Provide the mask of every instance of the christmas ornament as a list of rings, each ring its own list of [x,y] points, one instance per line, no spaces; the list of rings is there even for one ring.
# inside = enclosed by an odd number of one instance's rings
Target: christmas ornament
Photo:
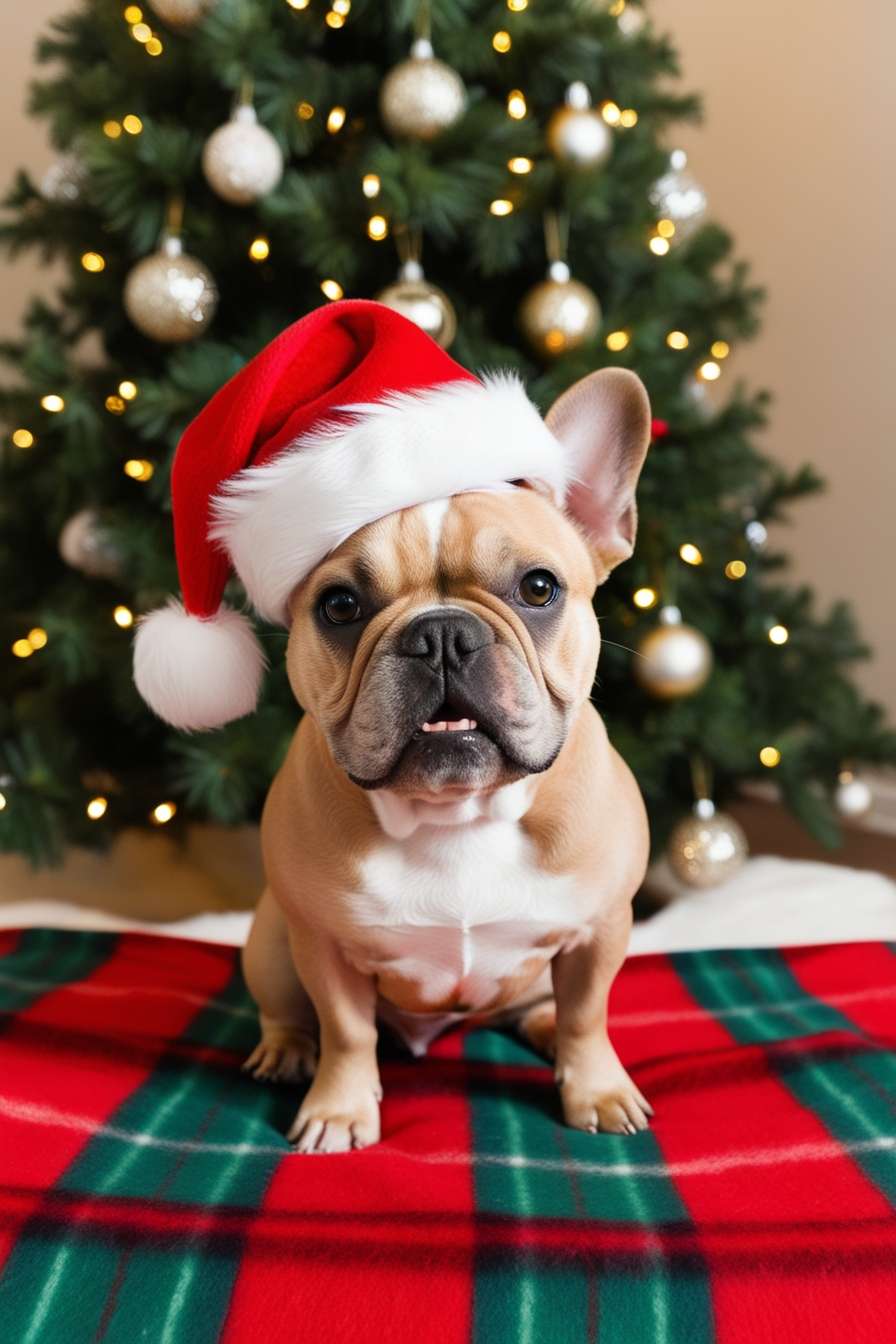
[[[547,126],[547,140],[552,153],[562,162],[578,168],[594,168],[604,163],[612,151],[612,132],[600,114],[592,108],[588,88],[583,82],[577,81],[568,87],[565,97],[565,106],[554,112]]]
[[[213,317],[217,303],[217,288],[209,271],[199,260],[183,252],[181,239],[177,234],[166,233],[157,252],[137,263],[127,276],[123,297],[125,309],[130,319],[143,334],[159,342],[176,343],[192,340],[201,335]]]
[[[549,265],[547,278],[532,288],[523,299],[519,312],[519,321],[525,337],[535,352],[544,357],[551,358],[576,350],[595,336],[600,325],[601,311],[597,296],[584,284],[571,278],[569,266],[564,261],[556,260]]]
[[[446,294],[440,289],[426,280],[421,264],[416,260],[408,260],[402,265],[396,282],[386,287],[376,296],[378,301],[411,320],[436,341],[444,349],[449,348],[456,334],[457,324],[456,314]]]
[[[647,17],[644,10],[627,3],[617,18],[617,23],[621,33],[626,39],[631,39],[640,34],[647,22]]]
[[[737,821],[725,813],[717,812],[710,798],[700,798],[695,805],[692,815],[681,820],[672,831],[667,845],[667,856],[671,869],[681,881],[694,888],[707,888],[718,884],[733,876],[742,866],[747,856],[748,848],[745,834]]]
[[[681,613],[677,607],[666,605],[659,611],[660,624],[648,633],[641,642],[634,665],[635,676],[644,689],[654,696],[663,699],[672,699],[689,695],[699,690],[708,679],[712,669],[712,652],[708,641],[700,631],[682,622]]]
[[[204,145],[202,157],[203,172],[213,191],[223,199],[233,204],[248,205],[270,192],[280,182],[283,171],[283,157],[279,144],[271,133],[257,121],[257,115],[251,103],[244,102],[237,107],[230,120],[212,133]]]
[[[460,76],[449,66],[434,58],[431,42],[426,38],[419,38],[413,44],[410,57],[393,68],[386,76],[381,87],[379,105],[382,119],[388,131],[396,137],[430,140],[455,123],[463,113],[466,102],[466,91]]]
[[[67,565],[92,577],[110,578],[119,575],[122,558],[117,549],[104,534],[98,513],[93,508],[85,508],[73,515],[64,525],[59,535],[58,544],[59,553]]]
[[[686,170],[687,156],[683,150],[676,150],[670,155],[668,171],[655,182],[649,193],[649,198],[659,218],[670,220],[676,227],[671,240],[675,245],[687,241],[700,227],[706,213],[708,203],[706,193],[693,176]]]
[[[873,793],[867,782],[856,777],[851,770],[842,770],[838,777],[838,782],[834,795],[834,801],[837,812],[844,818],[858,818],[870,811],[873,801]]]
[[[667,436],[670,428],[668,421],[654,417],[651,422],[651,437],[653,441],[658,441]]]
[[[214,6],[217,0],[149,0],[151,7],[158,17],[173,28],[182,30],[195,26]]]
[[[73,204],[81,199],[88,176],[86,165],[77,154],[70,152],[59,156],[47,169],[41,181],[39,191],[46,201],[61,204]]]
[[[744,530],[746,539],[749,544],[754,551],[759,551],[764,547],[767,541],[768,535],[767,529],[763,523],[754,518],[747,522]]]

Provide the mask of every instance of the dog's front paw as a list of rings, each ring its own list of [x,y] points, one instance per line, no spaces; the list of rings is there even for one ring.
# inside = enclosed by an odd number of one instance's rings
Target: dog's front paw
[[[594,1133],[633,1134],[647,1129],[653,1108],[619,1062],[608,1042],[608,1049],[600,1051],[592,1060],[558,1067],[557,1081],[560,1088],[563,1112],[567,1124],[574,1128]]]
[[[317,1064],[317,1042],[309,1033],[289,1029],[275,1030],[263,1025],[261,1039],[242,1066],[242,1071],[250,1073],[257,1081],[288,1082],[298,1082],[314,1076]]]
[[[378,1082],[372,1084],[368,1079],[355,1083],[331,1079],[319,1074],[305,1098],[286,1137],[298,1153],[338,1153],[366,1147],[380,1141],[380,1090]]]

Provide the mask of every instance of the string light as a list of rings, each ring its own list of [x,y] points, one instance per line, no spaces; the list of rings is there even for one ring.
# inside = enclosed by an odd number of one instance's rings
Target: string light
[[[251,242],[248,250],[248,254],[251,259],[256,262],[260,262],[266,260],[270,253],[270,244],[266,237],[260,235],[255,238]]]
[[[613,1],[608,10],[609,15],[617,18],[622,14],[626,7],[626,0],[613,0]]]
[[[321,283],[320,287],[326,298],[332,301],[336,301],[342,298],[344,293],[342,286],[334,279],[324,279]]]
[[[303,101],[299,102],[296,108],[296,113],[299,119],[304,120],[309,120],[314,117],[315,110],[314,105],[304,99]]]
[[[730,353],[730,347],[728,343],[722,340],[714,341],[711,347],[711,353],[715,359],[725,359]]]
[[[666,239],[670,239],[675,236],[676,228],[675,223],[669,219],[663,218],[657,221],[656,228],[657,234]]]
[[[135,41],[141,44],[146,44],[153,36],[151,27],[140,20],[131,27],[131,34]]]
[[[515,89],[508,94],[506,106],[508,115],[513,119],[518,120],[525,118],[527,111],[527,106],[525,96],[521,90]]]
[[[781,753],[777,747],[769,745],[762,748],[759,753],[759,759],[762,764],[769,768],[774,768],[780,763],[781,757]]]
[[[776,645],[783,645],[789,640],[789,632],[787,628],[780,624],[774,624],[768,631],[768,637],[771,642]]]
[[[505,198],[499,198],[494,200],[490,203],[489,210],[492,215],[498,217],[504,217],[513,212],[513,203],[509,200]]]
[[[0,791],[0,811],[2,811],[6,808],[7,804],[7,799],[5,795]]]
[[[365,197],[369,199],[373,199],[377,197],[380,191],[381,185],[380,179],[378,175],[373,173],[367,173],[362,179],[362,190]]]
[[[51,413],[58,413],[64,410],[65,404],[63,397],[57,394],[48,394],[41,398],[40,403],[43,409]]]
[[[512,12],[516,13],[524,11],[528,5],[528,0],[507,0],[507,8]]]
[[[679,548],[679,557],[686,563],[693,566],[700,565],[703,561],[703,557],[701,552],[697,546],[692,543],[683,543]]]
[[[27,639],[33,650],[39,650],[45,647],[48,641],[48,635],[46,630],[41,627],[35,627],[28,632]]]
[[[83,268],[87,271],[93,273],[98,273],[104,270],[106,265],[104,257],[98,253],[93,251],[89,251],[82,254],[80,261]]]
[[[327,131],[333,134],[337,133],[344,125],[346,118],[346,109],[338,105],[331,108],[328,115],[326,125]]]
[[[35,652],[29,640],[23,638],[15,640],[10,649],[15,656],[22,659],[30,657]]]
[[[122,128],[120,123],[113,118],[104,122],[103,127],[103,131],[106,136],[111,139],[116,139],[120,137],[122,133]]]
[[[286,3],[295,10],[300,11],[306,9],[311,1],[309,0],[286,0]]]
[[[654,236],[650,238],[648,245],[652,253],[657,256],[666,256],[670,250],[670,245],[669,240],[660,236]]]
[[[108,801],[104,796],[97,796],[89,800],[86,806],[86,813],[89,819],[96,821],[102,818],[107,811]]]
[[[637,123],[639,118],[636,110],[631,108],[626,108],[621,111],[619,120],[622,127],[628,129],[634,127]]]
[[[601,116],[608,125],[613,126],[618,125],[621,119],[621,111],[618,105],[612,100],[607,100],[602,103],[600,108]]]
[[[726,565],[724,572],[726,577],[731,580],[738,580],[744,577],[747,571],[747,566],[745,562],[741,560],[733,560]]]
[[[161,54],[163,50],[163,45],[160,39],[153,35],[145,45],[145,51],[151,56],[157,56]]]
[[[132,400],[137,396],[138,390],[136,383],[130,380],[123,380],[118,387],[118,391],[121,397],[127,401]]]
[[[502,54],[510,50],[512,43],[511,35],[505,30],[499,30],[493,36],[492,41],[492,45],[495,51]]]
[[[623,330],[616,330],[608,334],[606,338],[606,346],[610,351],[617,352],[624,350],[630,344],[630,338],[629,333]]]
[[[177,808],[173,802],[167,801],[159,804],[153,809],[150,815],[151,821],[158,825],[163,825],[167,823],[175,816]]]
[[[705,381],[709,382],[718,380],[721,375],[721,368],[719,364],[712,360],[707,360],[697,369],[698,377]]]
[[[143,127],[143,123],[139,116],[132,114],[128,114],[123,119],[122,124],[123,128],[128,134],[136,136],[142,132]]]
[[[15,446],[22,449],[27,449],[32,447],[35,441],[35,437],[32,432],[24,428],[19,428],[12,432],[12,441]]]
[[[687,348],[689,344],[689,338],[686,333],[680,330],[673,330],[668,333],[666,337],[666,343],[671,349],[678,350],[682,350]]]
[[[118,604],[113,611],[113,620],[121,629],[127,629],[133,626],[134,620],[133,612],[126,605]]]
[[[126,406],[124,399],[117,395],[112,394],[106,397],[105,402],[105,407],[107,411],[113,414],[119,415],[124,413]]]
[[[530,173],[533,167],[533,160],[524,156],[515,156],[508,161],[508,168],[510,172],[519,175],[524,175]]]
[[[132,25],[140,22],[143,17],[143,11],[137,5],[128,5],[123,12],[123,16],[126,22]]]
[[[656,603],[658,599],[658,595],[654,589],[650,587],[641,587],[634,592],[633,597],[634,604],[639,608],[645,610],[653,607]]]
[[[332,0],[331,9],[337,14],[344,17],[349,14],[351,7],[351,0]]]
[[[334,10],[330,10],[325,16],[325,21],[327,25],[333,29],[339,29],[344,26],[345,20],[343,15]]]
[[[150,461],[143,459],[130,459],[124,463],[123,469],[125,474],[136,481],[145,482],[149,481],[154,473],[154,466]]]
[[[388,223],[385,217],[379,214],[375,214],[369,218],[367,228],[368,235],[372,240],[379,241],[385,239],[388,234]]]

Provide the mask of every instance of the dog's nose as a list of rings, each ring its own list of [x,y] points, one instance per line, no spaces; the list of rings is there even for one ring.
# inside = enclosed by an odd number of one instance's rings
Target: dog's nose
[[[493,642],[493,635],[487,623],[472,613],[456,610],[426,612],[416,617],[404,628],[398,643],[399,652],[405,656],[422,659],[435,670],[443,665],[456,667],[473,652]]]

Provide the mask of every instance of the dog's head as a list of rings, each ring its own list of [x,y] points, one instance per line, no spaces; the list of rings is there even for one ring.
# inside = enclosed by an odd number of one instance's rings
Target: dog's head
[[[462,494],[393,513],[355,532],[312,571],[291,596],[288,672],[296,698],[321,726],[335,760],[355,783],[369,789],[388,787],[414,796],[462,794],[491,788],[546,769],[562,748],[574,711],[590,694],[599,652],[600,634],[591,603],[595,588],[632,551],[636,527],[635,488],[649,439],[649,408],[643,387],[633,374],[607,369],[585,378],[557,400],[546,421],[569,455],[574,480],[563,513],[545,496],[528,486]]]

